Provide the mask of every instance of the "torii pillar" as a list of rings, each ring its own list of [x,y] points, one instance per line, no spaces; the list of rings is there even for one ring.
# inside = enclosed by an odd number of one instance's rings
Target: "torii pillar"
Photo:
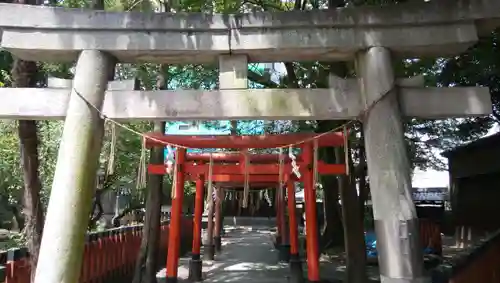
[[[287,181],[288,209],[289,223],[289,231],[290,253],[289,265],[290,269],[290,283],[304,283],[302,264],[299,253],[298,225],[296,211],[295,185],[294,181],[289,178]]]
[[[373,47],[365,51],[359,53],[356,59],[356,66],[360,82],[362,101],[369,107],[363,118],[363,125],[374,217],[381,282],[386,283],[417,283],[429,281],[424,275],[423,254],[419,242],[419,233],[418,220],[411,192],[411,170],[406,148],[405,141],[402,116],[398,100],[398,90],[396,86],[390,50],[380,47]]]
[[[181,227],[182,209],[184,194],[184,188],[185,174],[182,166],[186,158],[186,148],[177,148],[176,155],[176,160],[175,164],[176,168],[175,173],[175,183],[173,188],[174,194],[172,198],[171,215],[169,226],[167,258],[166,269],[167,267],[166,283],[177,283],[179,258],[181,241]]]
[[[56,167],[39,255],[39,260],[34,279],[36,283],[78,282],[82,263],[87,225],[81,225],[88,222],[92,198],[95,188],[95,182],[101,145],[104,132],[104,121],[96,110],[91,105],[100,110],[103,104],[110,73],[114,70],[115,60],[112,56],[98,50],[87,50],[81,52],[76,65],[76,70],[68,106]]]
[[[192,252],[191,259],[189,263],[189,279],[194,282],[202,281],[202,260],[200,254],[201,254],[202,230],[202,219],[204,200],[204,181],[205,183],[204,175],[198,175],[196,181],[195,206],[194,216],[193,221],[193,233]]]
[[[289,262],[290,258],[290,245],[288,241],[288,237],[287,228],[288,227],[285,215],[286,213],[285,193],[285,189],[280,185],[277,189],[277,204],[278,202],[277,208],[278,212],[277,213],[277,219],[279,219],[278,224],[279,225],[278,229],[280,238],[280,242],[278,242],[279,260],[285,262]]]

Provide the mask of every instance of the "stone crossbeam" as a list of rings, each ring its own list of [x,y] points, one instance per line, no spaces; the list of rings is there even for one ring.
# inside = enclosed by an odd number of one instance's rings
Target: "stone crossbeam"
[[[134,90],[138,89],[139,85],[139,81],[136,79],[131,79],[129,80],[120,80],[110,81],[108,84],[108,90],[121,91]],[[70,79],[63,79],[59,78],[49,77],[47,80],[48,89],[70,89],[74,81]]]
[[[500,0],[445,0],[402,4],[393,6],[352,8],[329,10],[278,12],[261,12],[231,15],[190,13],[160,13],[114,12],[7,4],[0,4],[0,29],[4,29],[1,46],[23,59],[42,61],[73,61],[81,50],[96,49],[109,52],[122,62],[139,62],[150,61],[172,63],[192,63],[215,62],[220,54],[246,54],[251,62],[303,61],[322,60],[352,60],[356,52],[374,46],[385,46],[398,56],[441,56],[459,53],[476,42],[480,34],[488,32],[497,25],[500,18]]]
[[[330,89],[264,89],[220,90],[209,91],[201,90],[184,90],[134,91],[130,89],[131,82],[121,83],[129,85],[128,89],[118,88],[108,88],[102,111],[107,117],[121,121],[156,120],[249,120],[257,119],[281,120],[356,119],[366,107],[360,96],[360,87],[355,79],[343,79],[330,77]],[[488,88],[479,87],[451,88],[441,88],[421,87],[422,81],[420,77],[398,81],[402,111],[407,117],[430,118],[477,116],[488,115],[493,111]],[[66,81],[66,88],[0,88],[0,119],[28,119],[43,120],[64,119],[67,109],[70,90]]]

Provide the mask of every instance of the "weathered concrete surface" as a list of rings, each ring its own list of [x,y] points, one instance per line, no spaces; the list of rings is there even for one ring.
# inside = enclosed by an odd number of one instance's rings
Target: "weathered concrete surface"
[[[378,257],[381,279],[382,283],[424,283],[428,282],[424,275],[422,252],[420,246],[416,212],[411,193],[411,170],[405,141],[402,116],[398,100],[391,55],[389,50],[381,47],[374,47],[358,55],[356,62],[356,67],[360,80],[364,101],[369,105],[378,101],[368,112],[363,120],[363,127],[371,195],[373,204],[373,212],[377,237],[377,245]]]
[[[300,120],[323,119],[355,119],[364,108],[360,95],[360,90],[356,81],[347,80],[334,85],[329,89],[253,89],[241,90],[237,89],[208,91],[201,90],[153,91],[140,91],[108,90],[102,111],[107,117],[122,121],[147,120],[218,120],[256,119],[273,120],[287,119]],[[488,88],[435,88],[401,87],[399,94],[404,116],[431,118],[477,116],[491,114],[492,106]],[[68,105],[70,89],[12,88],[0,88],[0,119],[38,119],[43,120],[64,119]]]
[[[123,62],[137,62],[150,61],[172,63],[215,62],[220,54],[247,54],[250,61],[288,61],[341,59],[346,60],[353,59],[355,52],[373,46],[385,46],[401,56],[444,55],[454,54],[463,50],[477,41],[478,33],[484,33],[497,25],[500,18],[500,2],[495,0],[448,0],[424,2],[378,7],[346,8],[333,10],[320,10],[305,12],[256,13],[232,15],[180,14],[160,13],[156,14],[131,12],[125,13],[0,4],[0,28],[4,29],[2,46],[21,58],[48,61],[70,61],[75,59],[79,51],[87,49],[98,49],[110,52]]]
[[[49,203],[47,211],[45,225],[34,282],[43,283],[78,282],[84,252],[85,234],[87,230],[88,217],[95,188],[95,182],[99,156],[104,129],[104,122],[95,111],[86,102],[100,107],[103,103],[109,76],[115,65],[115,60],[107,54],[93,49],[82,52],[76,66],[74,87],[69,98],[68,115],[65,121]]]
[[[107,90],[135,90],[139,88],[139,81],[136,79],[131,79],[129,80],[120,80],[112,81],[108,82]],[[70,89],[73,84],[73,80],[69,79],[64,79],[52,77],[47,78],[47,88],[66,89]]]

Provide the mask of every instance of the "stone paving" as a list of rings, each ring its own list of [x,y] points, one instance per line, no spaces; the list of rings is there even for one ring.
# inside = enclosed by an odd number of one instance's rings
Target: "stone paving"
[[[251,282],[274,283],[286,283],[288,274],[288,264],[278,262],[278,254],[272,243],[271,232],[268,226],[226,226],[226,235],[223,239],[222,244],[222,250],[220,254],[216,254],[214,261],[203,261],[203,272],[204,282],[208,283],[215,282],[238,282],[242,283]],[[181,258],[179,265],[178,276],[179,282],[188,282],[188,266],[189,258]],[[161,270],[157,276],[160,283],[165,277],[165,270]]]
[[[289,275],[288,263],[278,262],[278,253],[274,248],[272,237],[276,220],[264,218],[250,220],[245,218],[229,219],[224,220],[226,234],[222,239],[222,250],[220,254],[216,254],[214,261],[203,261],[203,278],[205,283],[220,282],[228,283],[232,282],[245,283],[249,282],[276,283],[287,283]],[[341,259],[322,256],[320,262],[321,278],[331,282],[342,282],[345,272],[345,265]],[[182,283],[188,282],[188,271],[189,257],[180,258],[178,273],[178,281]],[[378,269],[369,266],[367,271],[370,282],[378,282]],[[165,268],[157,274],[159,283],[165,282]],[[303,267],[305,279],[307,276],[307,265],[304,261]]]

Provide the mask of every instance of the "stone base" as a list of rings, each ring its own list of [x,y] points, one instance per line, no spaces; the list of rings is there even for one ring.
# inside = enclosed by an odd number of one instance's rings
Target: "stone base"
[[[298,254],[290,254],[289,264],[290,270],[290,278],[289,282],[292,283],[304,283],[305,281],[303,273],[302,264],[302,262]]]
[[[189,262],[189,272],[188,279],[192,282],[198,282],[203,280],[202,277],[202,262],[200,258],[200,257],[199,253],[198,255],[193,255],[191,260]]]
[[[220,252],[221,250],[221,237],[219,236],[214,236],[214,242],[215,250],[216,252]]]
[[[166,278],[165,282],[168,283],[177,283],[178,281],[177,277],[166,277]]]
[[[290,245],[288,244],[283,244],[278,246],[279,256],[279,261],[284,262],[289,262],[291,257],[290,256]]]
[[[204,259],[207,260],[214,260],[215,250],[215,246],[213,245],[205,245],[204,248]]]

